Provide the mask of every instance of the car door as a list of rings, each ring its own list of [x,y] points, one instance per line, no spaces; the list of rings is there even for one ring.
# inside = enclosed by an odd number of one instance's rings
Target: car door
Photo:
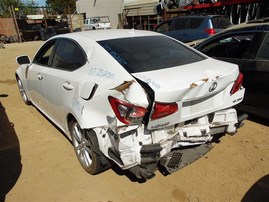
[[[268,81],[269,75],[269,51],[268,53],[269,47],[269,34],[268,32],[264,32],[264,38],[261,38],[262,42],[257,52],[257,55],[255,55],[255,72],[253,72],[253,81],[249,87],[249,88],[253,88],[251,92],[255,92],[255,94],[253,94],[252,99],[258,100],[259,101],[258,105],[259,111],[259,115],[261,115],[268,118],[269,116],[269,102],[268,104],[269,96],[269,87],[268,89],[269,83],[269,79]]]
[[[63,116],[66,110],[67,111],[71,104],[75,105],[77,103],[76,99],[78,99],[77,91],[79,82],[81,76],[76,70],[83,66],[86,62],[86,55],[83,51],[81,47],[74,41],[69,39],[59,39],[56,46],[54,56],[50,70],[45,72],[44,76],[46,80],[46,84],[44,87],[44,89],[47,101],[49,113],[50,113],[51,117],[59,127],[62,127],[65,122]],[[76,106],[73,107],[76,108]]]
[[[50,65],[55,45],[55,41],[51,41],[47,43],[38,51],[32,63],[28,68],[26,72],[27,82],[27,84],[29,91],[31,99],[35,106],[39,108],[42,112],[47,113],[47,107],[46,100],[44,92],[44,73],[48,68]]]
[[[202,45],[197,48],[197,49],[211,57],[233,63],[238,64],[240,70],[244,76],[244,80],[243,85],[246,89],[245,97],[241,105],[246,105],[250,107],[254,107],[257,109],[261,106],[264,101],[261,97],[261,100],[258,95],[259,91],[264,88],[265,84],[263,77],[264,72],[258,70],[257,62],[255,57],[257,53],[264,38],[264,33],[252,31],[250,32],[243,31],[245,32],[236,32],[222,35],[215,38],[209,42]]]

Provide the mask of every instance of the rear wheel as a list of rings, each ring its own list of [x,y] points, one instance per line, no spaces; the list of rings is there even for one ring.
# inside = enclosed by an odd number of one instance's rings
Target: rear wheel
[[[19,77],[15,78],[17,79],[18,89],[19,87],[20,94],[25,104],[30,105],[31,103],[31,102],[27,96],[27,95],[23,86],[21,79]]]
[[[72,120],[69,124],[69,128],[72,139],[74,149],[78,159],[84,170],[91,174],[96,174],[106,169],[107,168],[109,163],[99,149],[98,141],[95,133],[93,130],[89,130],[81,129],[81,128],[78,122],[74,120]]]

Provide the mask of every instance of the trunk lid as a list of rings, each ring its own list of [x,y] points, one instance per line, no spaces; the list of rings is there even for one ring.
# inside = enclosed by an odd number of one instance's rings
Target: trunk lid
[[[218,92],[224,89],[230,84],[235,81],[239,73],[238,66],[233,64],[209,58],[205,60],[198,62],[176,67],[153,71],[134,73],[133,76],[149,84],[150,87],[154,90],[155,96],[155,101],[160,102],[168,103],[182,101],[189,101],[209,96]]]

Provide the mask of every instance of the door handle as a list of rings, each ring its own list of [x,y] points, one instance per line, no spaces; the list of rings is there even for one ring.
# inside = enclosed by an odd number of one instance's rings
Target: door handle
[[[63,84],[63,88],[67,90],[72,90],[73,88],[73,86],[69,83],[71,82],[64,82]]]
[[[39,79],[37,80],[42,80],[43,78],[44,77],[40,74],[38,74],[37,78]]]

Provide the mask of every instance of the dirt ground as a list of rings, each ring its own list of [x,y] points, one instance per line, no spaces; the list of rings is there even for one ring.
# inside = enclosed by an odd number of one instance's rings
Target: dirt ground
[[[246,120],[244,125],[234,137],[227,135],[221,138],[221,142],[214,147],[207,155],[176,173],[166,176],[157,171],[156,177],[146,182],[137,181],[127,173],[115,168],[94,176],[87,174],[81,167],[76,157],[72,146],[65,136],[32,106],[26,106],[20,98],[14,75],[15,70],[18,66],[15,61],[16,56],[25,54],[32,57],[43,42],[27,42],[20,44],[11,44],[5,45],[5,49],[0,49],[0,196],[0,201],[92,201],[99,202],[132,201],[186,201],[191,202],[206,201],[269,201],[269,128],[264,119],[262,123]]]

